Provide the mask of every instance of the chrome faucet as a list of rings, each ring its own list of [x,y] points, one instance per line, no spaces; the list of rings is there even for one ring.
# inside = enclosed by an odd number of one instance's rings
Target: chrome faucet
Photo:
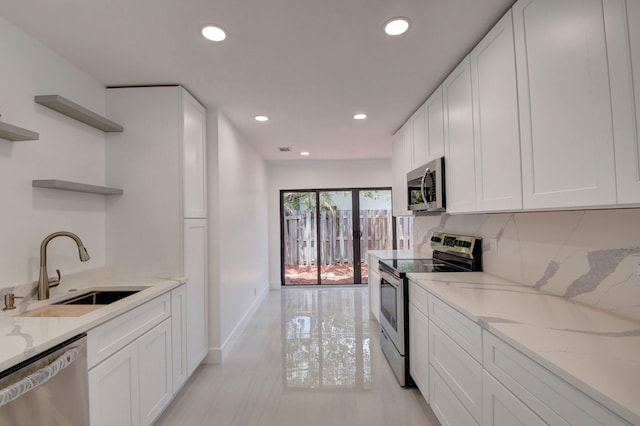
[[[76,243],[78,247],[80,261],[84,262],[90,259],[90,257],[80,238],[76,235],[70,232],[61,231],[53,233],[48,236],[42,241],[40,249],[40,271],[37,290],[38,294],[38,300],[49,299],[49,291],[50,283],[47,271],[47,256],[46,251],[48,243],[53,239],[60,236],[65,236],[73,239]],[[60,274],[58,270],[58,281],[60,278]]]

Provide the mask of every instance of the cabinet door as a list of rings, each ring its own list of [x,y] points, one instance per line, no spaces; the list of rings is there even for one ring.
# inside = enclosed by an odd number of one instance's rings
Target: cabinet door
[[[141,337],[138,342],[140,405],[140,425],[145,426],[150,425],[171,401],[173,393],[172,384],[171,335],[171,320],[167,319]]]
[[[428,319],[413,303],[409,303],[409,329],[410,339],[409,343],[410,353],[409,361],[410,369],[410,373],[418,388],[427,402],[429,402],[429,337],[428,330],[429,324]]]
[[[185,224],[185,273],[188,278],[186,285],[186,298],[187,304],[186,308],[187,330],[186,336],[187,344],[187,367],[188,375],[191,375],[207,354],[207,345],[206,306],[208,301],[206,288],[208,280],[207,275],[207,227],[205,219],[186,219]]]
[[[512,18],[512,14],[509,10],[470,54],[473,97],[476,200],[476,207],[478,211],[518,210],[522,208],[520,141],[516,72]]]
[[[456,397],[444,381],[435,370],[431,366],[430,371],[430,406],[437,418],[443,426],[477,426],[478,424]]]
[[[205,128],[205,110],[189,93],[182,89],[183,117],[183,178],[184,218],[207,218],[206,175]]]
[[[425,164],[428,160],[428,148],[426,128],[425,108],[422,105],[411,118],[412,144],[413,152],[412,159],[412,163],[409,171],[421,166]]]
[[[445,141],[448,158],[445,162],[446,176],[446,208],[449,213],[458,213],[473,212],[475,208],[475,176],[472,103],[472,90],[469,58],[467,56],[443,83],[443,97],[445,108]]]
[[[133,342],[116,353],[89,371],[89,385],[90,425],[95,426],[111,426],[115,425],[122,426],[136,426],[140,424],[140,415],[138,371],[138,347],[137,342]]]
[[[392,143],[392,166],[393,186],[392,190],[393,213],[394,216],[399,216],[408,215],[407,210],[407,189],[406,174],[404,160],[402,131],[398,131],[394,137]]]
[[[489,374],[485,371],[483,374],[483,425],[488,426],[541,426],[547,425],[524,404]]]
[[[428,151],[427,162],[445,155],[444,126],[444,116],[442,92],[442,86],[440,86],[430,97],[425,104],[426,127]]]
[[[607,44],[609,57],[615,144],[617,188],[618,204],[640,203],[640,5],[639,1],[617,0],[608,2],[605,11],[605,23],[607,31]]]
[[[187,377],[187,360],[186,353],[187,343],[186,338],[187,334],[186,315],[186,285],[183,285],[171,291],[171,310],[172,332],[172,355],[173,373],[172,375],[173,391],[174,395],[186,381]]]
[[[603,0],[521,0],[513,6],[520,113],[523,179],[523,204],[525,209],[610,205],[616,203],[612,116],[603,11]]]
[[[370,254],[368,257],[368,264],[369,276],[368,281],[370,302],[369,302],[371,314],[374,316],[377,321],[379,321],[380,305],[380,278],[378,268],[378,258]]]

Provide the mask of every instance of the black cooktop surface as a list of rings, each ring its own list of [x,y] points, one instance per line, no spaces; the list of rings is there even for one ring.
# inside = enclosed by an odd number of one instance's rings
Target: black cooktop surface
[[[381,267],[384,263],[384,269],[385,269],[397,276],[402,277],[408,273],[420,273],[443,272],[459,272],[464,271],[464,269],[452,264],[436,259],[383,259],[379,261]]]

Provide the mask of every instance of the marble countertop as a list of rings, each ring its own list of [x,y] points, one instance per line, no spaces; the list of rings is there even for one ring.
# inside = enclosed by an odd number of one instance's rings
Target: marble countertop
[[[409,278],[484,328],[633,424],[640,424],[640,322],[612,314],[565,298],[511,282],[480,272],[452,273],[408,274]]]
[[[413,250],[406,250],[402,251],[396,250],[369,250],[368,253],[374,255],[380,259],[407,259],[420,258],[424,258],[425,256],[416,255]]]
[[[17,309],[0,313],[0,372],[11,367],[80,333],[85,332],[154,298],[167,292],[183,283],[185,279],[137,278],[130,278],[119,276],[108,270],[102,268],[65,276],[59,286],[51,289],[50,299],[43,301],[24,299],[16,299]],[[80,293],[94,289],[111,289],[109,288],[131,289],[145,288],[133,295],[78,317],[17,317],[22,312],[29,311],[67,298],[73,293]]]

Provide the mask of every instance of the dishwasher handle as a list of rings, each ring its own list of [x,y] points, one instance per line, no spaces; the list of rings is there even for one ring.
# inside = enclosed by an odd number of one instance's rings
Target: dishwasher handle
[[[38,370],[19,381],[10,385],[5,388],[0,390],[0,407],[5,405],[20,397],[28,392],[49,381],[66,368],[70,366],[77,359],[81,351],[81,347],[75,347],[65,352],[48,365]]]

